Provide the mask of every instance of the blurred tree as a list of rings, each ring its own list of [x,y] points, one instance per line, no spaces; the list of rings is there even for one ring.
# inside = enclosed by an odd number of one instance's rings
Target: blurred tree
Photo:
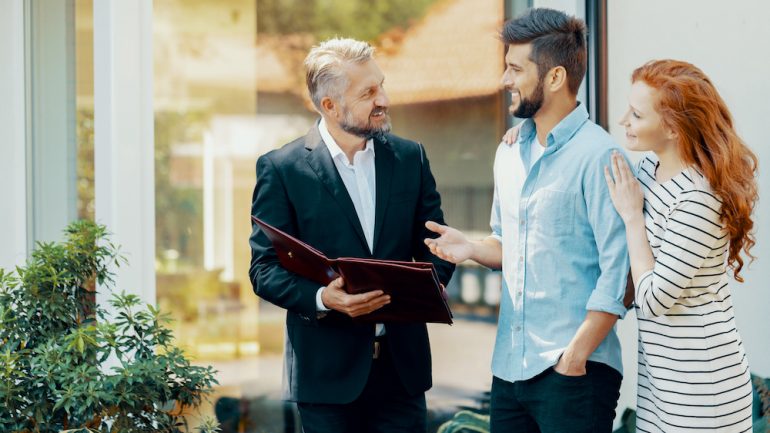
[[[77,176],[78,218],[94,220],[94,122],[93,109],[79,109],[76,114],[77,130]]]
[[[163,258],[165,250],[174,249],[179,253],[179,259],[190,261],[184,265],[201,266],[203,259],[203,217],[202,212],[203,200],[201,187],[175,185],[172,181],[172,147],[181,143],[203,143],[203,130],[208,126],[208,115],[201,112],[189,112],[157,111],[155,117],[155,157],[156,231],[156,258]]]
[[[430,6],[443,0],[257,0],[257,31],[261,34],[285,34],[310,33],[320,40],[335,36],[351,37],[372,42],[382,34],[397,28],[405,29],[424,16]]]

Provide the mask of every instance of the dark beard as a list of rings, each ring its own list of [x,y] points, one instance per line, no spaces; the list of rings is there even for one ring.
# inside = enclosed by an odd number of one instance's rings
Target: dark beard
[[[515,117],[524,119],[533,117],[542,107],[544,100],[544,81],[541,77],[536,88],[532,93],[530,98],[525,98],[521,96],[519,105],[512,113]]]
[[[386,112],[387,122],[381,126],[377,127],[371,124],[371,122],[367,120],[366,125],[362,126],[354,124],[346,115],[340,124],[341,129],[348,133],[365,139],[376,138],[381,139],[386,133],[390,132],[391,128],[390,119]]]

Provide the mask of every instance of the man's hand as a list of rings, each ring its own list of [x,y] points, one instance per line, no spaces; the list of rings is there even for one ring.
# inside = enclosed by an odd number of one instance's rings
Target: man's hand
[[[586,374],[586,359],[577,359],[568,348],[562,355],[554,368],[555,371],[560,374],[566,376],[581,376]]]
[[[431,253],[444,260],[457,264],[469,259],[472,255],[473,251],[473,245],[465,236],[462,232],[449,226],[441,225],[432,221],[428,221],[425,225],[430,230],[441,235],[440,237],[434,239],[426,238],[424,241]]]
[[[351,317],[356,317],[370,313],[390,303],[390,296],[385,294],[382,290],[377,290],[364,293],[351,295],[344,291],[344,281],[340,276],[323,289],[321,296],[321,300],[327,308],[338,311]]]

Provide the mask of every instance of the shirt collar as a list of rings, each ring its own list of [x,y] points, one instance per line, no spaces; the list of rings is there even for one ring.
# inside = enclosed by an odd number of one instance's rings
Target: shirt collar
[[[589,118],[588,113],[582,103],[578,102],[576,107],[552,129],[547,138],[547,142],[543,143],[546,147],[546,152],[553,152],[568,142]],[[521,144],[530,141],[536,133],[536,127],[533,120],[530,118],[525,120],[522,124],[517,142]]]
[[[322,116],[318,126],[318,127],[322,140],[326,145],[333,159],[340,159],[346,163],[350,163],[343,151],[331,135],[326,124],[325,120]],[[371,138],[367,140],[365,147],[364,152],[374,152],[373,140]]]

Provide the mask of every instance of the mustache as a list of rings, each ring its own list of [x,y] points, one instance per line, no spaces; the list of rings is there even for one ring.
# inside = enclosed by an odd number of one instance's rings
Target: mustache
[[[376,113],[380,111],[384,114],[387,115],[389,114],[389,107],[379,106],[377,107],[376,107],[371,111],[370,116],[372,116]]]
[[[517,89],[510,87],[506,86],[504,87],[505,91],[506,91],[510,93],[514,93],[519,94],[520,97],[520,93]]]

